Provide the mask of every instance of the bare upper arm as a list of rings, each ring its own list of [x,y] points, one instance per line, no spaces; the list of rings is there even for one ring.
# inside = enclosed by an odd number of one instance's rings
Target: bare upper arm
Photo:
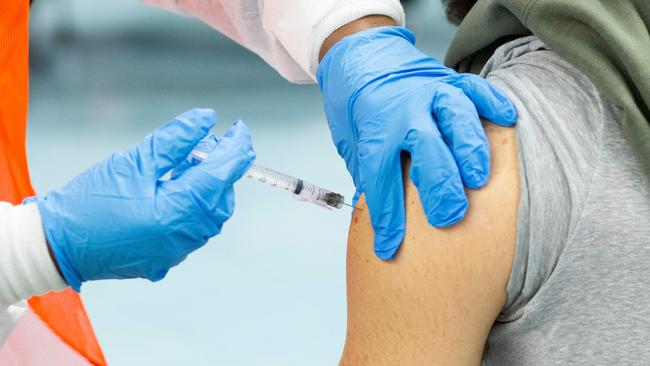
[[[404,242],[396,258],[388,262],[381,261],[374,255],[372,232],[363,196],[358,204],[364,210],[355,210],[349,234],[347,268],[348,326],[345,349],[341,361],[341,365],[478,365],[490,328],[506,300],[506,287],[510,274],[515,249],[516,217],[519,198],[519,174],[514,129],[487,124],[486,132],[491,144],[492,172],[488,185],[481,190],[468,192],[470,208],[465,219],[451,228],[439,229],[430,226],[426,220],[416,189],[410,181],[405,188],[407,225]]]

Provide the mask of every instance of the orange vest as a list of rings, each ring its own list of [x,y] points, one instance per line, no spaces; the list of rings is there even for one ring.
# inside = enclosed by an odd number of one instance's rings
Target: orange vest
[[[30,0],[0,0],[0,200],[17,204],[25,197],[34,194],[30,182],[26,156],[25,141],[28,99],[28,46],[29,14]],[[29,304],[31,308],[61,340],[74,349],[94,365],[107,365],[81,300],[77,293],[69,288],[63,291],[31,298]]]

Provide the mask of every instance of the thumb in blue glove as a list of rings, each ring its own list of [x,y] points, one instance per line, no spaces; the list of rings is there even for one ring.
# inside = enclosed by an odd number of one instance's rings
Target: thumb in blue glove
[[[485,80],[477,76],[457,73],[416,49],[414,34],[404,27],[376,27],[343,38],[330,49],[318,67],[317,76],[324,98],[325,108],[332,137],[339,153],[345,160],[357,190],[356,199],[361,193],[365,193],[373,228],[375,252],[382,259],[392,259],[403,239],[405,228],[405,213],[400,155],[405,150],[412,158],[410,178],[417,188],[429,223],[440,227],[452,225],[463,218],[468,207],[464,186],[475,189],[486,185],[490,171],[489,148],[479,117],[484,117],[495,123],[506,126],[514,124],[517,118],[516,110],[507,98]]]
[[[109,158],[93,166],[64,186],[36,198],[47,239],[67,283],[78,292],[82,282],[103,279],[145,278],[154,281],[162,279],[170,268],[184,260],[186,256],[206,243],[208,239],[221,231],[223,223],[232,215],[234,207],[233,185],[245,172],[255,158],[248,129],[242,121],[233,125],[216,147],[203,162],[168,180],[160,179],[168,172],[184,161],[194,147],[216,123],[216,112],[208,109],[195,109],[182,114],[148,136],[133,149],[112,154]]]

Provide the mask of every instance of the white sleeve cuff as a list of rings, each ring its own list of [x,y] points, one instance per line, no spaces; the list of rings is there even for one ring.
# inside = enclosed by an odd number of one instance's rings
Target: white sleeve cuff
[[[56,266],[48,251],[48,247],[41,221],[39,210],[36,204],[12,206],[3,202],[0,206],[0,304],[12,304],[26,298],[53,290],[60,290],[66,287],[67,285],[57,270]]]
[[[375,0],[369,0],[367,1],[357,1],[337,8],[329,14],[314,27],[313,44],[309,73],[311,78],[315,80],[316,70],[319,64],[319,56],[322,45],[327,38],[335,31],[345,25],[355,20],[372,15],[383,15],[391,18],[400,26],[405,26],[405,13],[399,1],[391,2],[379,2]]]
[[[196,17],[260,56],[288,80],[299,83],[314,83],[320,49],[325,39],[337,29],[357,19],[371,15],[385,15],[395,20],[398,25],[405,25],[404,11],[399,0],[235,0],[140,0],[145,3],[161,7],[176,13],[182,13]]]

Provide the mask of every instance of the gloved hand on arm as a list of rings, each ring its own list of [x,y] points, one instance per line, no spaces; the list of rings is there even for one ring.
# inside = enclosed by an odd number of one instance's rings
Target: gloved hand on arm
[[[367,29],[341,39],[328,50],[317,69],[317,78],[324,97],[325,109],[333,139],[339,153],[345,160],[356,187],[355,203],[360,193],[365,193],[373,228],[375,252],[382,259],[392,259],[402,241],[405,229],[405,215],[402,174],[400,156],[402,151],[409,152],[411,159],[410,178],[417,188],[429,223],[434,226],[445,227],[462,220],[469,206],[463,187],[476,189],[486,185],[490,171],[489,145],[483,131],[479,116],[503,126],[513,125],[517,117],[515,108],[505,96],[480,77],[469,74],[459,74],[416,49],[414,34],[406,28],[386,26]]]
[[[255,158],[249,131],[243,122],[238,122],[231,127],[204,161],[166,180],[160,178],[183,162],[197,143],[206,136],[216,121],[216,113],[208,109],[193,109],[177,117],[145,138],[135,148],[113,154],[107,159],[93,166],[61,188],[35,197],[47,239],[59,268],[68,284],[78,292],[82,282],[103,279],[145,278],[154,281],[162,279],[170,268],[184,260],[187,255],[205,244],[209,239],[221,231],[223,223],[232,215],[234,207],[233,185],[246,171]]]

